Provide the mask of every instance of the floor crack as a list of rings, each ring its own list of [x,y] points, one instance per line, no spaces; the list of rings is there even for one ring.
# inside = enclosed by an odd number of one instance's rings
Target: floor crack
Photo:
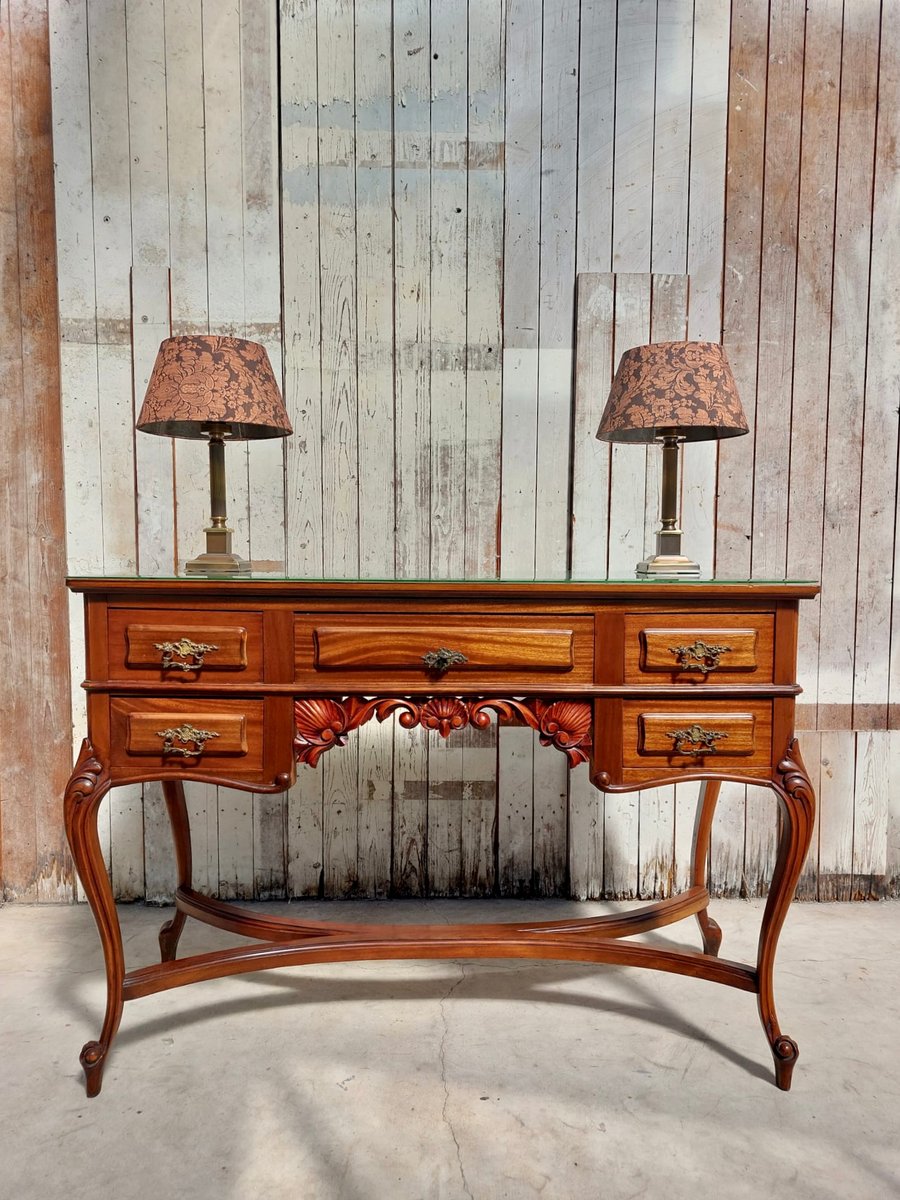
[[[460,977],[454,981],[441,998],[439,1004],[443,1028],[439,1048],[440,1075],[444,1094],[441,1113],[442,1119],[449,1131],[455,1145],[457,1161],[463,1189],[470,1200],[475,1199],[469,1186],[462,1160],[460,1144],[448,1112],[449,1092],[446,1075],[446,1041],[449,1029],[445,1008],[445,1003],[467,978],[464,963],[458,961],[457,966],[460,972]]]

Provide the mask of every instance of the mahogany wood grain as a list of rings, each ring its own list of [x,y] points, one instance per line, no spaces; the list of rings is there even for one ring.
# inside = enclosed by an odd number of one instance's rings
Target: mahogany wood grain
[[[216,617],[214,622],[194,611],[166,611],[155,613],[146,610],[112,609],[109,616],[110,675],[118,679],[142,678],[159,680],[167,676],[175,680],[198,679],[212,671],[239,672],[242,680],[262,679],[263,655],[262,619],[259,613],[227,613]],[[191,652],[188,642],[207,648],[197,653]],[[183,642],[185,648],[179,652],[178,648]],[[168,652],[161,647],[172,646]]]
[[[619,963],[694,976],[757,993],[761,1020],[774,1058],[778,1087],[789,1088],[797,1044],[781,1032],[774,1005],[773,967],[777,938],[805,858],[815,809],[812,790],[793,740],[797,608],[810,585],[673,585],[589,584],[373,584],[333,581],[233,581],[78,579],[71,586],[86,593],[89,736],[65,794],[66,826],[75,862],[97,921],[107,970],[107,1008],[100,1036],[81,1051],[89,1095],[94,1095],[126,1001],[192,982],[288,964],[385,959],[514,958]],[[398,737],[424,727],[446,740],[464,729],[487,730],[495,720],[530,725],[547,751],[560,750],[571,765],[587,762],[594,785],[611,794],[688,780],[705,782],[695,825],[689,885],[683,893],[632,912],[582,920],[447,926],[360,926],[280,918],[246,911],[194,889],[184,780],[261,793],[282,791],[293,781],[296,760],[312,768],[326,755],[325,805],[342,806],[336,787],[358,728],[396,715]],[[173,838],[178,881],[175,914],[160,930],[161,963],[125,973],[121,936],[97,832],[98,802],[112,783],[160,779]],[[781,803],[781,838],[755,966],[719,959],[721,932],[707,912],[710,833],[720,781],[767,782]],[[224,629],[232,654],[247,651],[247,674],[145,665],[151,637],[170,629],[200,641]],[[684,681],[684,671],[642,669],[639,654],[644,633],[644,667],[671,634],[704,635],[719,630],[736,644],[737,666]],[[178,940],[188,916],[261,944],[177,959]],[[703,953],[622,940],[696,915],[703,943]],[[464,653],[470,662],[428,672],[421,654],[442,647]],[[427,798],[430,828],[438,829],[443,790]],[[140,666],[127,666],[130,645]]]

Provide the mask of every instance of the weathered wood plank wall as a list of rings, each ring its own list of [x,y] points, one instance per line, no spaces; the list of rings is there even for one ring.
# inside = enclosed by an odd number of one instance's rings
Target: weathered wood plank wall
[[[655,521],[660,470],[654,453],[598,445],[591,435],[620,349],[648,337],[687,336],[726,341],[754,432],[731,443],[687,447],[682,502],[693,554],[723,577],[823,578],[822,603],[806,605],[801,640],[803,750],[820,785],[821,818],[802,889],[812,897],[867,897],[900,890],[900,747],[897,655],[898,301],[898,67],[900,0],[780,0],[619,0],[246,0],[223,6],[192,0],[51,0],[64,401],[66,420],[70,569],[170,571],[197,548],[205,510],[205,465],[199,448],[131,434],[156,342],[170,330],[229,330],[262,340],[280,365],[296,434],[285,444],[237,448],[228,469],[238,538],[255,559],[284,560],[290,573],[377,576],[613,577],[631,574]],[[661,895],[683,882],[695,791],[690,785],[605,800],[516,728],[438,744],[388,728],[366,729],[352,748],[302,775],[286,799],[191,787],[200,886],[234,896],[508,893]],[[114,793],[104,831],[118,894],[162,899],[171,887],[167,837],[155,788]],[[728,786],[713,836],[713,886],[726,894],[756,894],[771,867],[776,822],[770,797],[760,789]]]
[[[74,878],[62,828],[60,798],[70,770],[70,729],[68,609],[62,585],[65,573],[65,526],[59,372],[52,142],[49,119],[50,91],[48,18],[45,0],[13,0],[0,6],[0,394],[3,434],[0,444],[0,635],[0,744],[4,749],[0,777],[0,899],[57,902],[71,897]]]

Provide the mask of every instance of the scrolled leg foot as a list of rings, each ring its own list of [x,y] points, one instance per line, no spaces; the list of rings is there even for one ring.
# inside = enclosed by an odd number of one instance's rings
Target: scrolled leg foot
[[[86,1084],[86,1093],[89,1099],[97,1096],[101,1090],[103,1069],[108,1051],[108,1047],[97,1041],[89,1041],[83,1046],[80,1056],[80,1061],[85,1074]]]
[[[716,921],[710,916],[705,908],[696,914],[702,937],[704,954],[718,956],[722,940],[722,930]]]
[[[799,1054],[797,1043],[785,1035],[780,1035],[772,1044],[772,1049],[775,1067],[776,1085],[780,1090],[789,1091],[791,1087],[793,1069]]]

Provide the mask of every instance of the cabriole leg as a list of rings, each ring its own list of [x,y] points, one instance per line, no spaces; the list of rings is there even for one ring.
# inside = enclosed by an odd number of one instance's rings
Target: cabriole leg
[[[162,785],[173,838],[177,873],[177,886],[189,890],[192,885],[192,863],[189,820],[186,806],[183,783],[179,780],[165,780]],[[163,924],[158,934],[162,962],[171,961],[176,957],[178,944],[186,919],[186,914],[177,907],[172,919]]]
[[[80,1060],[85,1073],[87,1095],[92,1098],[100,1092],[104,1064],[121,1019],[123,1008],[124,955],[118,917],[98,838],[97,817],[100,802],[111,785],[106,767],[95,757],[92,745],[86,739],[65,792],[64,809],[66,833],[77,871],[98,927],[106,965],[107,991],[106,1011],[99,1039],[87,1042],[81,1051]]]
[[[695,823],[692,868],[692,885],[699,887],[708,887],[708,864],[711,830],[713,819],[721,785],[719,780],[706,780],[702,785]],[[702,937],[704,953],[714,956],[718,955],[722,939],[722,931],[717,922],[709,916],[708,909],[704,908],[696,914]]]
[[[797,883],[810,845],[815,813],[815,796],[795,739],[790,742],[784,757],[778,765],[778,780],[772,784],[780,800],[783,818],[777,859],[761,927],[758,951],[758,971],[759,983],[758,1004],[761,1021],[773,1053],[777,1086],[784,1091],[790,1090],[793,1068],[799,1053],[796,1042],[781,1033],[775,1010],[773,983],[773,970],[778,937],[795,892]]]

